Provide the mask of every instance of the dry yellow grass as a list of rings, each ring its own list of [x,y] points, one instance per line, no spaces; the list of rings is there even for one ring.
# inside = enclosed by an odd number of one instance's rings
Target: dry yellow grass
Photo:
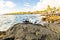
[[[60,20],[60,16],[55,15],[51,15],[53,16],[46,17],[46,21],[50,22]]]

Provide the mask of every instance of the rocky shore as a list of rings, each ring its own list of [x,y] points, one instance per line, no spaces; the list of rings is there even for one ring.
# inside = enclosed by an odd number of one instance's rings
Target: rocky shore
[[[55,31],[57,30],[54,31],[50,29],[49,30],[49,26],[48,28],[45,26],[38,25],[32,24],[25,24],[19,23],[17,24],[16,24],[11,28],[8,30],[7,30],[6,34],[7,34],[4,38],[3,40],[60,40],[60,34],[56,32]],[[52,23],[51,25],[53,25]],[[58,25],[58,24],[57,23],[57,25]],[[53,29],[53,28],[52,27],[52,29]]]

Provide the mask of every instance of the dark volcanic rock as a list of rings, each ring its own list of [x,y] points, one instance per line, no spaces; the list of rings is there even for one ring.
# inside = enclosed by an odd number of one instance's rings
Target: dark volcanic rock
[[[17,24],[16,24],[11,28],[7,31],[7,34],[5,38],[6,39],[11,38],[8,40],[13,40],[11,39],[16,40],[59,40],[59,34],[54,32],[50,30],[45,27],[43,27],[40,25],[28,24],[23,24],[19,23]]]

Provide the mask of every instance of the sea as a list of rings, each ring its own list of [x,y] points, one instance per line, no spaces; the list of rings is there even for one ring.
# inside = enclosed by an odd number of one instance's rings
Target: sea
[[[15,24],[19,23],[23,23],[23,20],[28,19],[32,18],[30,19],[35,20],[39,19],[40,20],[38,17],[42,18],[41,17],[41,15],[39,14],[22,14],[20,15],[0,15],[0,31],[6,31],[7,30]]]

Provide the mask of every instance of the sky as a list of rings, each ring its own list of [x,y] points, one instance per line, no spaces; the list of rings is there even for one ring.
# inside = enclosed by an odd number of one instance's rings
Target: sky
[[[51,7],[55,7],[58,8],[60,5],[60,0],[49,0],[51,1],[47,0],[0,0],[0,14],[3,14],[13,12],[26,11],[33,11],[38,10],[42,10],[46,9],[49,4]]]

